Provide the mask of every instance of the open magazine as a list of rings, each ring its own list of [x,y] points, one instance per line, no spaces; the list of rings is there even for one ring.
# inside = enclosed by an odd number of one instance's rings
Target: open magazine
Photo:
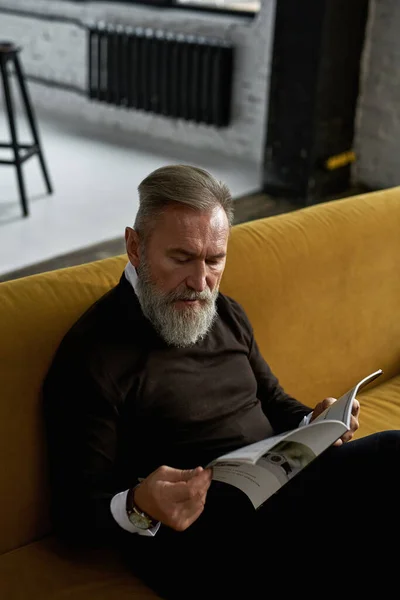
[[[249,498],[256,509],[326,449],[335,443],[350,427],[352,403],[358,392],[364,387],[383,373],[381,369],[372,373],[360,381],[309,424],[246,446],[224,455],[214,460],[207,466],[213,468],[213,479],[233,485],[242,490]]]

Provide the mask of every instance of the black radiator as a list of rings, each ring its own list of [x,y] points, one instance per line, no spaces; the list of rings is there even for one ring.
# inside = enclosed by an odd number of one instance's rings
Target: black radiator
[[[141,110],[174,118],[208,124],[217,127],[224,127],[230,124],[231,116],[231,107],[234,49],[231,44],[212,38],[189,36],[151,29],[129,28],[99,25],[89,29],[88,76],[88,91],[90,98],[110,104],[127,108]]]

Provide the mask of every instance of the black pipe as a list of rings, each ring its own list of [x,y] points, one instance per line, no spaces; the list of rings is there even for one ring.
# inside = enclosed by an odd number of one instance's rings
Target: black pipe
[[[33,75],[26,74],[25,77],[28,80],[34,83],[45,85],[49,87],[71,92],[81,95],[87,96],[87,90],[78,87],[71,84],[68,84],[49,79],[44,77]]]

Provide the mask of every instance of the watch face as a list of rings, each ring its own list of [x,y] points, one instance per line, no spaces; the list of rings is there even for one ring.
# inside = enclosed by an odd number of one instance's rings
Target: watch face
[[[137,528],[145,530],[150,528],[151,526],[151,522],[149,518],[144,515],[139,513],[134,510],[130,515],[129,513],[129,519],[132,524]]]

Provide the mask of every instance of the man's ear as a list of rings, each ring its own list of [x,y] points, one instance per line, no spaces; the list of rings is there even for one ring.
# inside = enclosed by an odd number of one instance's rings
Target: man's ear
[[[125,232],[126,251],[129,259],[131,263],[134,267],[138,267],[140,262],[140,244],[139,237],[136,231],[130,227],[126,227]]]

